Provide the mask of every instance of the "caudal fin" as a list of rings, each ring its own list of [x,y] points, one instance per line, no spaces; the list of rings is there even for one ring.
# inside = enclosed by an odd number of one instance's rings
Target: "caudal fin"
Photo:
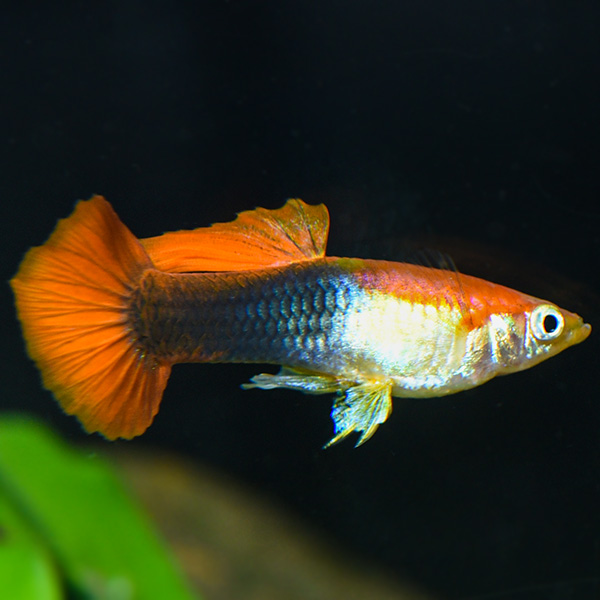
[[[108,438],[131,438],[144,432],[151,423],[156,413],[170,373],[170,365],[160,364],[137,350],[132,340],[127,314],[128,302],[131,292],[144,270],[154,266],[140,243],[119,219],[107,201],[98,195],[87,201],[80,201],[71,216],[61,221],[45,244],[28,252],[11,284],[28,351],[40,370],[45,387],[51,390],[65,412],[76,416],[88,432],[98,431]]]

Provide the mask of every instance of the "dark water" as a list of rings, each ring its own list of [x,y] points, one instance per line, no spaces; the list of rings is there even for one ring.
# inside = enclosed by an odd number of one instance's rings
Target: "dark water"
[[[600,179],[600,5],[596,2],[405,2],[401,0],[377,2],[140,2],[128,0],[111,3],[14,4],[4,9],[0,22],[2,85],[0,121],[2,276],[12,276],[24,250],[45,240],[57,218],[68,215],[75,199],[102,192],[139,237],[231,219],[234,213],[257,205],[274,208],[291,196],[328,204],[332,218],[329,252],[392,259],[404,246],[423,242],[453,255],[460,269],[557,301],[600,328]],[[279,501],[359,556],[443,598],[600,598],[600,413],[596,333],[587,342],[542,365],[445,400],[396,401],[392,418],[359,450],[347,442],[323,452],[319,447],[331,437],[330,400],[283,391],[241,391],[239,385],[256,373],[256,367],[195,365],[175,367],[156,423],[136,444],[175,450],[230,474]],[[35,412],[77,442],[86,438],[74,421],[59,412],[25,355],[7,286],[3,287],[2,407]]]

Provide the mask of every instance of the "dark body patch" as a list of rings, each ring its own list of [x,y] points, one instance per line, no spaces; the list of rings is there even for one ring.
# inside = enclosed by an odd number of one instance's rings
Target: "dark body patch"
[[[342,316],[349,303],[354,279],[347,269],[327,260],[318,260],[256,271],[209,273],[171,274],[151,269],[145,273],[138,288],[133,293],[129,313],[136,345],[141,352],[154,356],[160,362],[246,362],[282,364],[314,370],[328,365],[335,350],[336,338],[335,321]]]

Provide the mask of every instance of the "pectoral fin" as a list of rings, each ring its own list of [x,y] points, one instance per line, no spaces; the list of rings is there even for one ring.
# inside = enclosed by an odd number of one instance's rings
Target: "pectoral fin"
[[[347,388],[344,394],[340,393],[334,403],[331,415],[335,425],[335,435],[323,448],[327,448],[337,443],[354,431],[361,432],[360,438],[356,444],[357,448],[372,436],[379,425],[387,420],[392,410],[391,390],[392,386],[389,382],[366,382],[361,384]]]
[[[322,374],[316,374],[299,370],[283,367],[278,374],[260,374],[251,378],[251,383],[242,384],[242,389],[251,389],[255,388],[268,389],[282,388],[298,390],[310,394],[322,394],[336,392],[343,388],[343,382],[334,377]]]

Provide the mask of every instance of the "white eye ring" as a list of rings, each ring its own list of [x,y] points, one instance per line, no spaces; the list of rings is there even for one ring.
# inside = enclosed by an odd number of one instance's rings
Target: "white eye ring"
[[[531,331],[535,338],[541,341],[547,341],[555,339],[560,336],[564,328],[564,319],[560,311],[550,305],[539,305],[531,312],[530,325]]]

